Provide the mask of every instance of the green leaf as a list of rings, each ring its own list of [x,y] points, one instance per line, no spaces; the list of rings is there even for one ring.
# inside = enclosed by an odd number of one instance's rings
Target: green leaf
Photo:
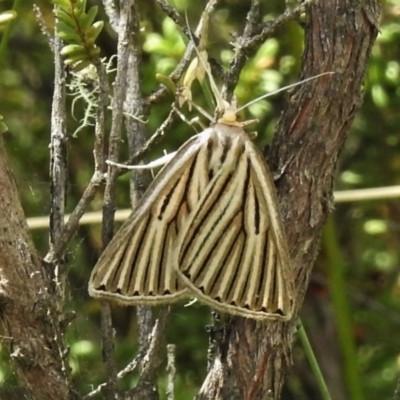
[[[104,22],[102,21],[97,21],[88,29],[87,29],[85,33],[88,41],[94,43],[103,28],[104,24]]]
[[[87,60],[91,61],[89,56],[87,53],[83,54],[82,53],[80,54],[76,54],[65,58],[64,63],[65,64],[70,66],[75,64],[78,62]]]
[[[70,57],[71,56],[80,55],[78,54],[87,55],[87,51],[86,48],[81,45],[75,44],[71,44],[66,46],[61,50],[61,55]]]
[[[81,23],[83,28],[86,29],[90,27],[93,23],[98,11],[98,6],[94,6],[90,8],[87,14],[83,14],[83,17],[79,19]]]
[[[93,57],[98,57],[101,51],[101,49],[99,47],[95,46],[96,47],[92,47],[89,51],[89,53],[90,57],[95,58]]]
[[[72,15],[60,9],[56,9],[55,12],[56,17],[58,20],[58,22],[62,22],[66,25],[72,28],[76,29],[76,22]]]
[[[165,86],[174,94],[176,93],[176,87],[173,81],[167,76],[160,73],[157,73],[156,76],[157,81],[161,83]]]
[[[79,32],[76,27],[72,27],[68,25],[61,21],[60,20],[57,24],[58,36],[59,37],[64,40],[68,40],[63,38],[69,38],[68,41],[78,43],[76,44],[81,44],[82,42],[82,38],[79,34]]]
[[[75,71],[73,72],[78,72],[89,66],[89,65],[93,63],[91,61],[87,59],[88,60],[83,60],[73,65],[72,68]]]
[[[73,14],[78,18],[83,14],[85,13],[86,5],[83,5],[81,1],[77,1],[79,2],[76,2],[73,8]]]
[[[81,42],[81,38],[75,31],[71,32],[68,32],[64,30],[57,32],[57,36],[62,40],[66,42],[76,42],[80,43]]]
[[[14,11],[13,10],[9,10],[2,13],[0,13],[0,24],[4,24],[9,22],[17,17],[17,13]]]
[[[71,10],[71,2],[68,0],[51,0],[51,3],[59,6],[65,9]]]
[[[0,134],[1,134],[7,131],[8,129],[7,125],[3,122],[2,123],[3,117],[4,116],[0,115]]]

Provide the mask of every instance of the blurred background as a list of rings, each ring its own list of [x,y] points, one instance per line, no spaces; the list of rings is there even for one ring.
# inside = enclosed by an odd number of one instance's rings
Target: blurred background
[[[322,248],[314,269],[301,317],[334,400],[392,399],[400,372],[400,200],[388,199],[338,203],[322,237]],[[0,112],[9,129],[4,135],[10,159],[18,184],[27,217],[47,216],[49,209],[49,164],[50,120],[53,85],[53,60],[49,45],[34,15],[31,2],[21,2],[6,52],[0,60]],[[400,185],[400,0],[384,1],[380,32],[372,53],[364,86],[365,96],[364,103],[354,122],[346,145],[342,152],[336,182],[336,190],[342,190]],[[68,249],[67,256],[70,286],[70,310],[77,313],[69,328],[70,363],[82,393],[87,393],[106,379],[101,357],[99,302],[88,297],[87,286],[89,274],[97,259],[101,248],[101,222],[81,227]],[[248,59],[235,93],[241,105],[263,94],[298,80],[303,44],[303,31],[294,21],[282,27]],[[204,326],[210,323],[210,309],[197,305],[187,308],[182,303],[173,307],[167,335],[169,343],[177,343],[177,365],[176,400],[190,399],[197,391],[206,373],[208,337]],[[177,27],[151,1],[140,1],[143,47],[142,91],[146,96],[158,87],[156,73],[168,74],[180,60],[187,42]],[[72,211],[93,173],[93,127],[88,126],[72,137],[88,105],[79,98],[74,105],[74,117],[69,113],[69,178],[67,210]],[[232,54],[232,34],[242,31],[249,0],[225,0],[217,9],[210,22],[208,54],[227,67]],[[321,398],[300,342],[295,344],[293,357],[294,363],[282,399],[312,400]],[[116,353],[118,366],[121,370],[136,354],[135,309],[114,307],[113,314],[116,331]],[[269,143],[284,103],[284,94],[278,94],[253,105],[246,111],[249,117],[259,119],[257,140],[261,148]],[[0,336],[0,397],[5,399],[20,386],[11,369],[7,349]],[[176,148],[193,134],[193,129],[179,120],[169,131],[149,159]],[[173,97],[152,109],[146,129],[149,136],[157,129],[169,112]],[[195,27],[206,1],[175,0],[175,5],[182,13],[187,9],[189,22]],[[98,41],[103,56],[109,59],[116,51],[116,36],[107,23]],[[117,203],[119,209],[129,208],[128,174],[118,180]],[[284,12],[284,1],[270,0],[262,5],[265,21]],[[33,240],[44,257],[48,248],[48,229],[32,229]],[[54,21],[50,1],[37,0],[36,4],[42,11],[47,28],[52,32]],[[88,0],[88,6],[99,4],[98,19],[107,21],[101,2]],[[92,211],[101,210],[102,196],[100,192],[91,205]],[[126,388],[134,385],[137,375],[128,375],[122,383]],[[13,8],[13,1],[0,1],[0,12]],[[166,373],[161,371],[160,392],[163,398]],[[193,100],[206,107],[200,92]],[[121,161],[125,160],[127,152],[124,148]],[[69,96],[70,111],[73,97]]]

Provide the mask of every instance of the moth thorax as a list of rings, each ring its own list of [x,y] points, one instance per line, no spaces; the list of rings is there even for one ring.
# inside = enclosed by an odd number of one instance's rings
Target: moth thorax
[[[230,105],[224,109],[224,112],[219,122],[222,123],[229,125],[234,125],[237,123],[237,119],[236,112],[237,111],[236,107]]]

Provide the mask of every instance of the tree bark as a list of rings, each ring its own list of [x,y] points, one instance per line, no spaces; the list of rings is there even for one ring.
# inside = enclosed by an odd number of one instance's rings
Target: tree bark
[[[28,389],[30,397],[21,394],[19,398],[32,398],[39,400],[70,399],[68,384],[63,369],[64,348],[62,344],[58,318],[54,308],[54,286],[48,269],[43,264],[33,245],[19,197],[17,186],[9,166],[4,147],[3,135],[0,135],[0,309],[5,338],[16,370],[24,385]]]
[[[305,46],[301,76],[309,77],[324,72],[333,71],[334,75],[324,76],[301,86],[289,93],[287,104],[278,125],[268,158],[273,170],[282,174],[277,185],[290,248],[297,293],[296,310],[301,306],[308,283],[311,270],[319,248],[319,239],[322,227],[333,207],[332,195],[336,165],[354,117],[362,102],[361,87],[372,46],[378,32],[377,24],[380,12],[380,5],[374,0],[358,3],[348,0],[323,0],[309,6],[305,28]],[[289,323],[273,322],[263,323],[236,317],[231,319],[219,348],[219,352],[197,397],[198,400],[244,400],[279,399],[283,383],[291,362],[291,349],[295,333],[295,318]]]

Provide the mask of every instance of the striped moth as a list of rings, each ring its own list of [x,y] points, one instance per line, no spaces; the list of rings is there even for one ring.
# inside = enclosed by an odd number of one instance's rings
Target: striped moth
[[[294,282],[291,264],[272,175],[262,154],[242,128],[246,124],[236,121],[237,110],[220,98],[206,63],[202,60],[222,115],[218,122],[190,139],[175,154],[168,156],[168,161],[153,181],[136,207],[104,251],[92,272],[89,283],[89,292],[92,296],[113,300],[126,305],[171,303],[185,296],[194,297],[217,310],[248,318],[289,320],[293,314]],[[153,168],[153,162],[145,167]]]
[[[218,310],[253,318],[290,318],[292,312],[293,280],[288,252],[272,178],[263,156],[238,123],[228,122],[222,118],[218,123],[188,140],[158,174],[135,209],[102,254],[91,275],[89,286],[89,293],[96,297],[114,299],[123,304],[156,304],[179,298],[185,294],[184,288],[189,289],[187,295],[196,297]]]

